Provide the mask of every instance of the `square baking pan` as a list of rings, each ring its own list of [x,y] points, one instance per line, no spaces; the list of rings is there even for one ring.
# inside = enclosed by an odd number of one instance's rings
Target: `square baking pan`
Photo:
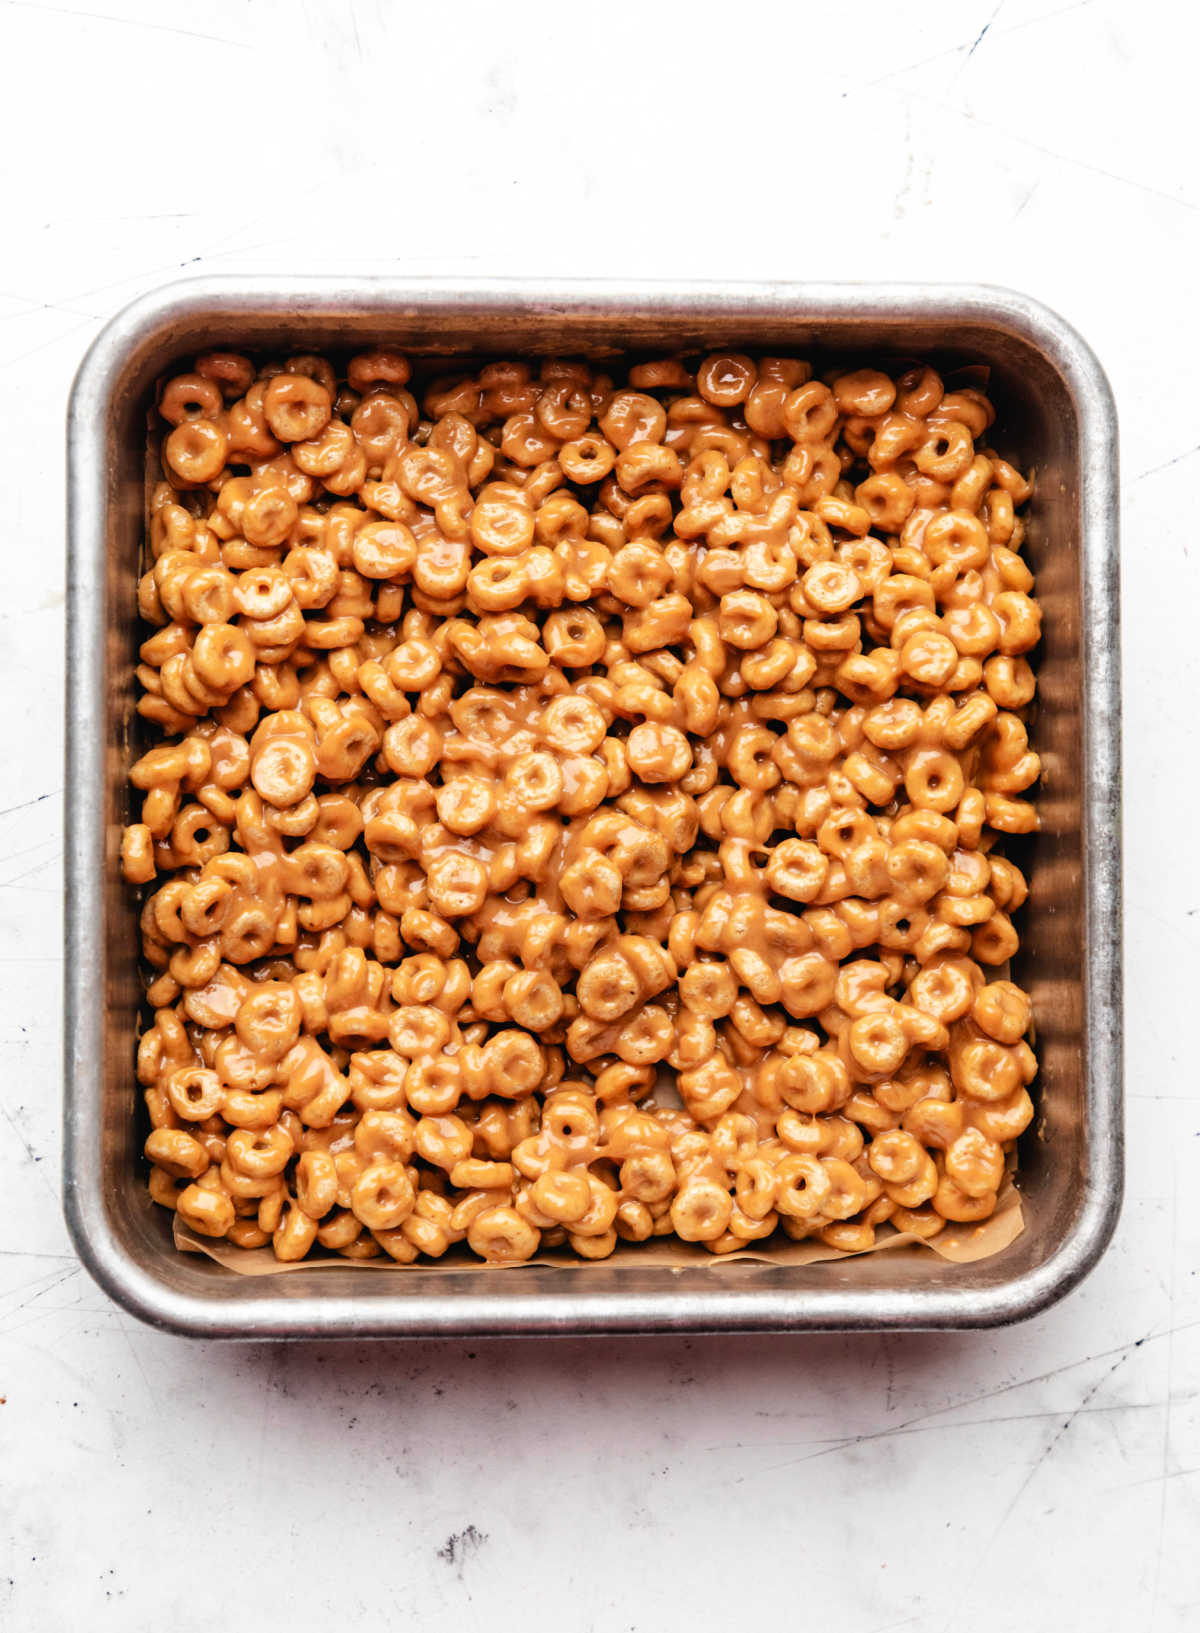
[[[1117,430],[1111,390],[1091,350],[1060,317],[1024,296],[996,288],[886,285],[441,282],[322,278],[192,280],[144,297],[115,317],[88,351],[73,387],[69,417],[64,1211],[78,1252],[97,1282],[127,1311],[162,1328],[203,1337],[248,1338],[961,1328],[1006,1324],[1033,1315],[1067,1292],[1095,1265],[1115,1226],[1123,1184],[1117,482]],[[1019,1180],[1027,1228],[1003,1253],[965,1266],[914,1248],[799,1267],[707,1262],[685,1269],[639,1265],[636,1256],[566,1268],[498,1271],[429,1267],[386,1274],[351,1264],[251,1278],[172,1247],[170,1215],[146,1195],[134,1059],[140,1000],[136,903],[119,876],[119,834],[131,811],[126,771],[139,746],[133,675],[140,636],[135,595],[143,533],[147,415],[157,377],[209,346],[286,353],[378,344],[433,358],[553,354],[602,356],[725,347],[841,359],[929,359],[944,369],[985,364],[998,413],[995,442],[1037,476],[1026,547],[1045,612],[1034,745],[1042,757],[1041,829],[1019,856],[1032,881],[1014,976],[1033,992],[1041,1066],[1035,1123],[1020,1143]]]

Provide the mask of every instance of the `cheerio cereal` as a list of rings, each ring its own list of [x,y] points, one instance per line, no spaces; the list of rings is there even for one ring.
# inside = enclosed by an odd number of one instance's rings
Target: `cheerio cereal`
[[[979,389],[949,389],[930,367],[824,373],[795,358],[728,355],[637,362],[611,377],[580,361],[500,362],[415,387],[407,358],[381,349],[336,365],[315,355],[262,364],[212,351],[161,389],[163,481],[154,489],[139,610],[152,629],[141,648],[139,713],[161,739],[131,769],[142,809],[121,844],[125,876],[144,891],[141,927],[151,1013],[137,1057],[149,1118],[150,1193],[198,1233],[296,1261],[313,1250],[410,1262],[462,1242],[487,1263],[514,1263],[560,1243],[589,1259],[667,1233],[722,1254],[782,1233],[861,1250],[885,1220],[922,1236],[991,1214],[1012,1144],[1032,1119],[1029,998],[999,973],[1015,951],[1025,880],[1002,846],[1038,824],[1026,794],[1040,771],[1025,730],[1041,616],[1021,550],[1029,483],[986,441],[994,410]]]

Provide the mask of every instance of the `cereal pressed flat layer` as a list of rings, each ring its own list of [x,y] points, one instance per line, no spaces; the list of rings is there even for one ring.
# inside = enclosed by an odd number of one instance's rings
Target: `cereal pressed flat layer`
[[[411,389],[408,359],[380,350],[350,358],[343,377],[315,355],[266,364],[211,351],[161,389],[162,472],[151,501],[138,712],[164,734],[131,770],[144,805],[121,844],[125,877],[146,890],[141,922],[152,1021],[139,1043],[152,1195],[200,1234],[296,1260],[315,1249],[410,1262],[463,1241],[487,1263],[513,1263],[558,1243],[589,1259],[667,1233],[723,1254],[782,1232],[849,1251],[869,1247],[884,1221],[924,1237],[993,1212],[1010,1150],[1032,1118],[1029,998],[995,972],[1013,956],[1026,883],[1001,841],[1038,826],[1027,792],[1040,771],[1025,730],[1041,616],[1021,549],[1028,481],[984,441],[994,410],[977,388],[949,389],[931,368],[815,373],[805,361],[729,354],[632,362],[617,380],[580,361],[499,362]]]

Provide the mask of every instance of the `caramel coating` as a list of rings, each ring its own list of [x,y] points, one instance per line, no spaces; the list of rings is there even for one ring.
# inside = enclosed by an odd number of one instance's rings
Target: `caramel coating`
[[[455,1248],[507,1265],[559,1244],[588,1259],[667,1234],[723,1254],[781,1233],[859,1252],[886,1221],[922,1236],[991,1214],[1016,1141],[1033,1117],[1030,997],[1005,976],[1028,886],[1003,844],[1038,825],[1029,794],[1041,767],[1027,735],[1041,614],[1021,551],[1030,483],[983,440],[995,416],[982,392],[948,389],[932,368],[815,372],[806,361],[732,353],[636,362],[621,378],[574,361],[502,362],[440,379],[382,347],[335,366],[311,354],[267,362],[211,351],[161,389],[163,481],[152,491],[143,578],[139,712],[154,737],[129,774],[140,805],[120,844],[124,876],[139,890],[149,1012],[136,1063],[147,1106],[151,1196],[201,1234],[294,1261],[314,1251],[411,1263]]]

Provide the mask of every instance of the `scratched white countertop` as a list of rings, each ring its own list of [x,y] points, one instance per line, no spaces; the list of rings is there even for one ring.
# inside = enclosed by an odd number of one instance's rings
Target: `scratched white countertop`
[[[256,1627],[595,1630],[832,1626],[849,1633],[1171,1632],[1200,1626],[1200,1094],[1191,1044],[1200,978],[1200,878],[1196,869],[1200,672],[1200,333],[1195,11],[1167,0],[925,0],[924,4],[530,7],[271,0],[1,0],[0,465],[4,478],[0,652],[0,1219],[0,1627],[15,1633]],[[112,1306],[74,1260],[59,1208],[64,400],[81,353],[104,319],[138,292],[191,272],[360,270],[392,273],[959,279],[1011,284],[1060,309],[1094,345],[1114,384],[1123,430],[1129,1191],[1114,1245],[1082,1289],[1029,1325],[979,1335],[220,1347],[156,1334]]]

